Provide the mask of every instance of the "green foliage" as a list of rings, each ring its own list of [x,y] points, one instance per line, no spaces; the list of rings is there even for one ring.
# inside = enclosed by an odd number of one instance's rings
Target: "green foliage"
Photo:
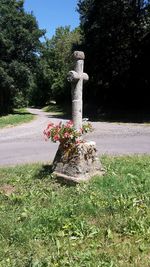
[[[37,77],[37,85],[38,83],[37,91],[42,91],[43,100],[42,102],[39,96],[39,102],[41,101],[44,105],[48,102],[52,99],[54,99],[58,102],[62,102],[62,98],[63,96],[63,101],[67,101],[70,96],[70,86],[66,79],[68,72],[72,66],[72,53],[73,47],[77,46],[81,41],[81,34],[79,29],[76,29],[70,32],[70,27],[58,27],[55,34],[50,40],[47,39],[43,46],[40,59],[41,69]]]
[[[104,0],[99,1],[95,0],[80,0],[78,3],[78,10],[80,14],[81,25],[84,35],[84,41],[83,45],[86,56],[86,70],[89,74],[90,78],[89,87],[89,93],[88,98],[95,101],[98,104],[108,104],[109,107],[115,103],[123,104],[124,101],[127,106],[130,101],[134,105],[138,99],[137,95],[137,91],[139,91],[139,99],[141,102],[141,94],[145,100],[148,97],[141,93],[141,89],[146,91],[146,85],[143,83],[149,83],[149,73],[145,78],[141,78],[142,82],[140,82],[139,73],[147,73],[145,65],[140,66],[141,59],[141,55],[145,53],[141,43],[145,42],[145,38],[150,32],[150,24],[149,1],[125,1],[121,0],[117,1],[111,0],[108,1]],[[136,70],[136,76],[135,73],[135,68]],[[147,55],[149,57],[148,52]]]
[[[103,157],[102,162],[105,167],[107,173],[102,177],[95,177],[89,183],[72,186],[62,185],[51,176],[51,167],[46,165],[34,165],[18,166],[11,168],[1,168],[0,171],[0,239],[0,266],[5,266],[10,267],[35,266],[42,267],[49,266],[102,267],[118,267],[149,266],[150,220],[150,184],[149,180],[150,166],[150,156],[134,156],[132,157]]]
[[[60,115],[61,116],[65,114],[63,109],[62,106],[60,106],[55,103],[51,103],[50,105],[44,107],[43,110],[43,111],[53,113],[54,115],[57,114],[55,115]]]
[[[39,49],[40,45],[39,39],[43,34],[44,32],[38,29],[38,25],[34,16],[25,12],[23,6],[25,1],[9,0],[0,0],[0,113],[7,113],[11,108],[14,104],[14,98],[17,94],[21,92],[25,99],[30,88],[30,82],[32,74],[33,69],[37,63],[37,53]]]

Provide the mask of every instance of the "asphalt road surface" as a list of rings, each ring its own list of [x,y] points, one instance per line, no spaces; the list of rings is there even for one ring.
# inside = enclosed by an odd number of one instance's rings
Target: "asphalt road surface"
[[[36,115],[36,118],[32,122],[23,124],[19,126],[6,128],[0,130],[0,166],[9,165],[13,165],[36,162],[49,163],[54,159],[55,154],[57,150],[58,144],[55,144],[50,141],[44,141],[43,131],[46,127],[49,122],[59,122],[64,120],[59,118],[55,118],[51,113],[44,112],[39,109],[27,109],[32,113]],[[113,123],[105,122],[92,122],[93,128],[94,126],[94,131],[86,136],[86,140],[91,140],[96,142],[97,149],[99,155],[106,154],[114,155],[135,154],[150,154],[150,125],[146,124]]]

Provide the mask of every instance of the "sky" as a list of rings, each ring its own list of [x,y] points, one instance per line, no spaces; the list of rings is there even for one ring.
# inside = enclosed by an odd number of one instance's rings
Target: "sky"
[[[47,33],[46,32],[46,37],[51,38],[55,33],[56,28],[60,27],[61,26],[71,26],[72,31],[75,27],[79,26],[79,15],[77,11],[76,11],[78,0],[25,0],[24,3],[25,1],[24,7],[27,12],[31,12],[32,11],[38,22],[40,30],[41,29],[45,29]]]

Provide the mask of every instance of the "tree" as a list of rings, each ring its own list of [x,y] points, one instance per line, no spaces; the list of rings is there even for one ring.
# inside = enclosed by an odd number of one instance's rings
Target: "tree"
[[[131,74],[134,67],[136,67],[135,59],[139,58],[141,51],[141,42],[145,36],[150,30],[149,2],[144,3],[144,0],[116,0],[118,1],[110,0],[80,0],[78,3],[78,10],[80,14],[81,23],[81,27],[84,33],[84,39],[83,48],[87,57],[86,62],[86,69],[90,76],[90,86],[88,98],[96,100],[98,105],[109,105],[125,102],[126,106],[129,102],[133,103],[133,98],[136,98],[135,89],[130,87],[129,83],[131,80]]]
[[[41,64],[42,72],[40,72],[37,78],[38,82],[38,86],[37,91],[41,90],[44,94],[43,95],[43,100],[41,100],[40,95],[37,100],[43,104],[47,98],[47,102],[52,98],[59,102],[63,102],[67,101],[70,97],[71,93],[70,92],[70,86],[66,79],[68,71],[69,71],[72,65],[72,53],[75,48],[81,41],[81,36],[80,29],[76,29],[71,31],[69,26],[61,27],[57,28],[54,36],[50,39],[46,39],[46,41],[43,45],[41,52],[40,59]],[[43,73],[41,78],[41,73]],[[45,89],[46,86],[46,91]]]
[[[20,95],[22,101],[26,99],[32,78],[32,73],[38,61],[38,53],[40,45],[40,41],[39,39],[44,33],[45,31],[39,30],[37,22],[35,18],[32,14],[29,14],[24,11],[24,1],[20,0],[0,0],[0,113],[7,113],[14,106],[16,97]]]

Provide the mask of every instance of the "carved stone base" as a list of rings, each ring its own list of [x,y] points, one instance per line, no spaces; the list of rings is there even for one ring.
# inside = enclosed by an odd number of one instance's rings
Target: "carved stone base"
[[[97,175],[102,175],[104,174],[104,170],[102,167],[98,157],[97,156],[96,144],[92,141],[82,143],[78,144],[73,144],[68,147],[67,147],[60,145],[54,159],[52,168],[53,174],[66,180],[72,181],[75,182],[88,181],[92,176]]]

